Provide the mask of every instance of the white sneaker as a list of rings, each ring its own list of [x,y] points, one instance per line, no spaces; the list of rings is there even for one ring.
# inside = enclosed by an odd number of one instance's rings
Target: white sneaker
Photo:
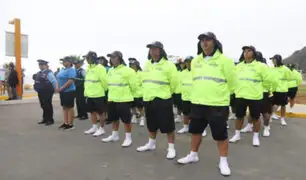
[[[166,157],[168,159],[174,159],[176,156],[176,150],[173,148],[168,148],[167,151],[168,151]]]
[[[207,136],[207,133],[205,129],[202,134],[202,138],[203,137]]]
[[[140,122],[139,124],[142,128],[145,124],[145,117],[142,116],[140,119]]]
[[[285,120],[285,118],[281,118],[281,125],[283,126],[287,126],[287,124]]]
[[[237,119],[236,115],[235,114],[231,114],[228,119],[230,120],[234,120]]]
[[[133,115],[131,121],[132,124],[137,124],[137,120],[136,115]]]
[[[219,168],[221,175],[226,176],[230,176],[231,175],[231,171],[229,167],[228,163],[219,163]]]
[[[253,144],[252,142],[253,146],[257,147],[261,146],[260,145],[259,137],[254,135],[253,138]]]
[[[178,123],[183,121],[183,119],[182,115],[177,115],[175,119],[175,123]]]
[[[240,141],[241,139],[240,135],[236,134],[229,140],[230,143],[234,143]]]
[[[188,155],[182,158],[177,160],[178,163],[183,164],[195,163],[199,161],[199,159],[198,155],[193,155],[193,156],[190,154],[188,154]]]
[[[119,136],[111,135],[106,138],[101,139],[101,141],[107,143],[108,142],[112,142],[119,141],[120,137],[119,139]]]
[[[123,147],[127,147],[131,146],[132,143],[132,139],[128,139],[126,138],[123,143],[122,146]]]
[[[96,132],[98,130],[97,127],[93,127],[91,128],[88,130],[83,132],[88,135],[88,134],[92,134]]]
[[[254,131],[253,130],[253,124],[249,124],[249,123],[239,132],[246,133]]]
[[[229,129],[230,128],[228,123],[227,125],[227,129]]]
[[[271,119],[280,119],[280,116],[276,115],[278,114],[273,113],[271,117],[273,118]]]
[[[136,150],[139,152],[152,151],[156,149],[156,146],[157,145],[148,143],[143,146],[138,147]]]
[[[101,136],[101,135],[105,134],[105,132],[104,128],[100,127],[93,135],[95,137]]]
[[[188,126],[187,128],[185,127],[182,128],[176,132],[179,134],[183,134],[188,132],[189,130]]]
[[[263,136],[265,137],[269,137],[270,135],[269,126],[265,127],[264,126]]]
[[[268,126],[268,130],[271,130],[271,125],[269,124]]]

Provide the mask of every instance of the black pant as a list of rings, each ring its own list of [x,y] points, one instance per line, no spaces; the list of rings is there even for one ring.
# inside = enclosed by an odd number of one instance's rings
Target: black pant
[[[87,117],[86,103],[84,95],[84,88],[82,85],[81,87],[77,87],[76,90],[76,103],[77,107],[78,117]]]
[[[38,90],[38,95],[41,107],[43,111],[43,121],[46,122],[52,122],[54,121],[53,116],[53,110],[52,99],[54,92],[50,90],[40,90],[39,92]]]

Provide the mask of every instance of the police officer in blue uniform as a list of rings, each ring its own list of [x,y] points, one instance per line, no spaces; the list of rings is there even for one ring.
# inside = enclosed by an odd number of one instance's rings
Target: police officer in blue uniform
[[[34,87],[35,91],[37,91],[41,107],[43,111],[43,117],[42,121],[38,122],[38,124],[44,124],[47,126],[54,124],[53,113],[52,99],[54,92],[56,88],[56,79],[52,71],[48,69],[48,62],[40,59],[36,61],[40,64],[39,65],[40,71],[33,76],[33,78],[35,82]]]
[[[76,102],[78,115],[75,117],[78,118],[81,120],[85,120],[88,119],[88,116],[86,108],[86,100],[84,96],[84,83],[86,71],[82,68],[83,62],[83,60],[75,60],[74,63],[76,71],[75,86],[76,84]]]

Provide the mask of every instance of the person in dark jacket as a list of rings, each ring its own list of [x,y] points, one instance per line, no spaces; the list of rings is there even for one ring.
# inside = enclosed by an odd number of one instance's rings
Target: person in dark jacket
[[[54,124],[53,113],[52,99],[56,86],[56,79],[54,75],[51,70],[48,69],[48,62],[44,60],[36,60],[39,64],[40,71],[37,73],[33,75],[33,80],[35,81],[34,88],[35,90],[38,94],[40,104],[43,111],[43,117],[42,121],[38,122],[38,124],[45,124],[46,126]]]
[[[10,63],[9,66],[10,74],[9,72],[8,82],[9,88],[10,86],[12,96],[11,97],[9,100],[15,100],[17,99],[17,95],[16,88],[18,84],[19,84],[18,79],[17,71],[15,69],[15,65],[12,63]]]
[[[76,102],[78,115],[75,117],[80,119],[78,120],[84,120],[88,119],[88,115],[86,109],[86,100],[84,96],[84,83],[86,71],[82,68],[83,62],[83,60],[77,60],[73,62],[76,70],[76,76],[75,80],[76,90]]]

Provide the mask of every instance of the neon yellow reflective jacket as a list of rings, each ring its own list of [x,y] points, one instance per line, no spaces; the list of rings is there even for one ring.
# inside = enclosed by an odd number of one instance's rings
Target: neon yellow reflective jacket
[[[192,88],[192,74],[190,70],[186,69],[182,71],[180,75],[180,82],[181,88],[182,100],[185,101],[190,101],[190,96]]]
[[[142,98],[142,71],[137,71],[136,74],[137,79],[136,90],[134,96],[134,98]]]
[[[143,82],[142,80],[143,94],[143,100],[146,101],[151,101],[155,99],[156,98],[167,99],[171,98],[173,93],[174,93],[178,83],[177,78],[177,70],[174,64],[166,59],[162,58],[158,63],[152,63],[152,60],[148,60],[145,64],[142,74]]]
[[[182,87],[180,83],[179,82],[181,78],[182,72],[181,71],[177,71],[177,77],[176,75],[178,84],[177,85],[174,93],[177,94],[181,94],[182,92]]]
[[[268,67],[264,64],[255,60],[252,61],[254,62],[249,63],[245,63],[245,61],[244,61],[240,63],[236,66],[237,77],[237,81],[235,92],[236,98],[242,98],[252,100],[259,100],[263,99],[264,88],[265,89],[267,90],[271,88],[272,84],[274,84],[274,85],[278,83],[278,79],[271,73],[269,71]]]
[[[193,81],[192,91],[191,96],[191,102],[194,104],[213,106],[229,106],[230,100],[230,93],[234,92],[236,76],[235,70],[235,66],[233,61],[222,54],[217,50],[211,59],[205,59],[202,54],[201,54],[193,59],[191,65],[191,69]]]
[[[291,72],[288,84],[288,88],[292,88],[297,87],[300,85],[301,85],[302,81],[302,77],[301,73],[300,73],[294,69],[291,71]]]
[[[107,84],[107,76],[106,69],[101,65],[89,65],[86,71],[86,73],[84,85],[84,96],[86,97],[93,98],[104,97],[105,95],[105,90],[106,92],[108,87]]]
[[[288,92],[288,80],[290,79],[290,75],[291,73],[289,68],[283,65],[279,67],[275,67],[274,70],[274,72],[275,76],[279,79],[279,83],[273,88],[274,90],[274,92]]]
[[[111,102],[132,102],[134,99],[133,95],[135,92],[137,88],[137,79],[136,72],[132,69],[123,65],[119,65],[119,66],[110,69],[108,73],[108,86],[109,90],[108,93],[108,100]]]

